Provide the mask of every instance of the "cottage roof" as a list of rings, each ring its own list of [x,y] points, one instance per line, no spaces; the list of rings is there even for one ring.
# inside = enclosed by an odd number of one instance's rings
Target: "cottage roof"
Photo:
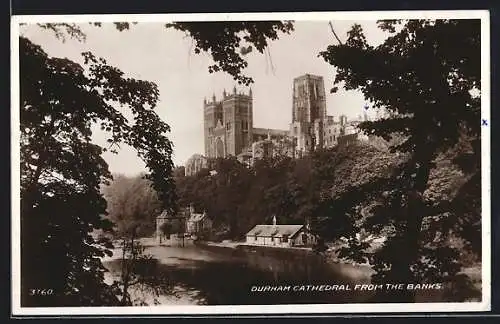
[[[192,213],[188,220],[190,222],[197,222],[203,220],[206,216],[206,214],[204,213]]]
[[[156,217],[158,218],[170,218],[168,213],[165,209],[161,214]]]
[[[186,217],[182,213],[174,215],[169,213],[165,210],[163,212],[157,216],[157,219],[177,219],[184,218]]]
[[[257,225],[247,233],[247,236],[276,237],[281,237],[285,235],[289,237],[293,237],[297,233],[305,226],[303,225]]]

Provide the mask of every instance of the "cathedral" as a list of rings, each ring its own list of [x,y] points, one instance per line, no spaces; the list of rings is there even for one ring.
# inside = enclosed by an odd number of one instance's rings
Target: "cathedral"
[[[341,115],[337,121],[331,116],[327,116],[325,87],[323,77],[306,74],[293,79],[292,119],[289,130],[257,128],[253,127],[253,104],[252,89],[247,93],[240,92],[234,87],[232,93],[228,93],[224,90],[221,98],[217,99],[215,93],[210,100],[204,99],[203,107],[204,115],[204,156],[195,154],[186,165],[186,175],[194,174],[207,165],[207,160],[232,156],[237,157],[239,161],[251,166],[255,160],[278,154],[283,154],[293,157],[299,157],[317,149],[331,147],[341,144],[346,144],[358,140],[358,133],[357,124],[362,120],[348,122],[346,116]]]
[[[309,74],[306,74],[293,79],[293,91],[292,122],[290,126],[289,136],[294,139],[295,145],[294,150],[296,158],[318,149],[333,147],[339,145],[347,145],[361,139],[361,135],[357,126],[362,120],[360,116],[357,120],[348,121],[346,115],[340,115],[337,121],[333,116],[327,114],[325,89],[323,77]],[[363,120],[367,120],[366,112]]]

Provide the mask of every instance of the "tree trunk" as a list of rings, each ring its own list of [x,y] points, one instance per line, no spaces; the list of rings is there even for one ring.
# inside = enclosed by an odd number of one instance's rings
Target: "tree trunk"
[[[402,235],[403,240],[401,246],[401,253],[398,253],[398,257],[392,265],[390,279],[389,283],[404,284],[404,289],[396,291],[389,291],[389,301],[404,303],[415,302],[415,291],[406,289],[408,284],[414,284],[416,279],[411,269],[411,265],[415,263],[418,259],[419,241],[423,216],[421,192],[415,190],[408,193],[407,220],[406,228]]]
[[[393,253],[393,260],[387,283],[404,284],[404,289],[395,291],[394,290],[382,293],[384,302],[393,302],[404,303],[415,302],[415,290],[407,290],[407,284],[421,283],[415,281],[420,279],[415,277],[411,267],[418,259],[422,222],[425,215],[425,206],[423,194],[427,187],[431,165],[431,156],[426,152],[418,161],[413,163],[413,167],[409,169],[414,171],[415,176],[413,186],[406,192],[407,202],[405,208],[406,226],[400,229],[401,232],[399,237],[401,246],[399,253]]]
[[[136,253],[134,247],[135,239],[135,235],[136,227],[131,232],[130,246],[131,258],[130,260],[126,259],[126,250],[127,248],[125,238],[124,241],[124,246],[122,256],[123,257],[122,264],[122,274],[123,290],[123,294],[121,302],[122,306],[128,306],[131,302],[128,290],[130,286],[130,279],[131,267],[133,267],[135,263],[136,257]]]
[[[121,304],[123,306],[127,305],[126,304],[128,292],[128,279],[129,281],[128,266],[126,256],[127,242],[125,238],[124,237],[122,244],[122,275],[121,275],[123,287],[122,297]]]

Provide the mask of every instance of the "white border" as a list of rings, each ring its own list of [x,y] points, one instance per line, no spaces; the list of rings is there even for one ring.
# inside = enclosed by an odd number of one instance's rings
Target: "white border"
[[[483,127],[481,132],[482,164],[482,302],[464,303],[451,303],[345,304],[253,305],[181,306],[115,307],[68,307],[32,308],[20,307],[20,220],[19,216],[20,204],[20,175],[19,164],[20,160],[19,129],[14,125],[19,125],[19,23],[36,23],[59,22],[73,23],[126,21],[133,22],[205,21],[238,20],[294,20],[298,21],[345,20],[412,19],[481,19],[481,84],[482,88],[481,113],[483,119],[487,119],[490,125],[490,31],[489,12],[485,10],[455,11],[392,11],[346,12],[260,13],[232,13],[188,14],[153,14],[105,15],[13,16],[11,22],[11,98],[12,102],[11,117],[11,148],[12,175],[11,182],[12,202],[11,245],[12,275],[12,315],[17,316],[45,315],[50,316],[77,315],[174,315],[201,314],[210,315],[233,314],[280,314],[361,313],[404,312],[456,312],[487,311],[491,309],[491,264],[490,183],[490,127]]]

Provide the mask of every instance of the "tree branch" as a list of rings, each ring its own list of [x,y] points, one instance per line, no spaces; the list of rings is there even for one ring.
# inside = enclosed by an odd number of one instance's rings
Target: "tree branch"
[[[336,39],[339,43],[340,45],[344,45],[343,44],[339,38],[334,30],[333,26],[331,22],[329,22],[329,25],[332,32]]]

